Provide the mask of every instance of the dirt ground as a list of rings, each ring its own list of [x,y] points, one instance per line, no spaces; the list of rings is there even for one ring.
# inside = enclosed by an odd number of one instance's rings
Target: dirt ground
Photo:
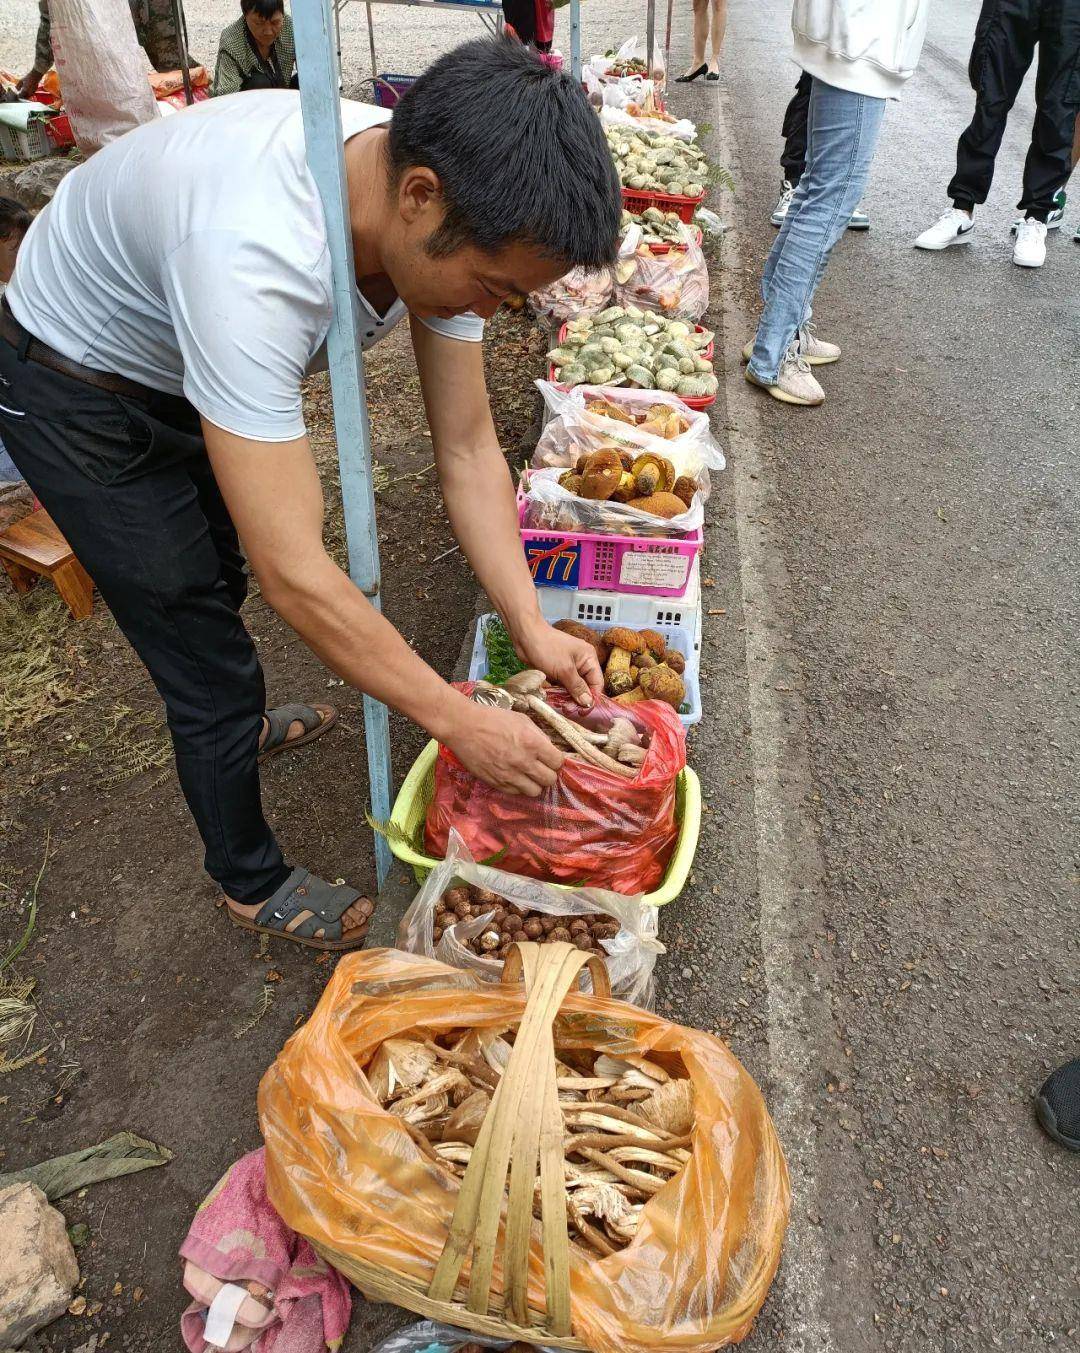
[[[293,1028],[311,1009],[332,969],[327,956],[259,942],[229,925],[201,868],[201,847],[176,783],[161,707],[153,687],[99,599],[90,621],[73,623],[47,586],[19,600],[2,580],[0,609],[0,956],[8,952],[25,928],[39,870],[37,923],[16,971],[34,980],[38,1017],[21,1066],[13,1048],[0,1068],[0,1174],[130,1129],[172,1150],[170,1165],[91,1188],[60,1203],[69,1224],[86,1223],[91,1237],[78,1251],[88,1314],[60,1320],[40,1335],[41,1349],[73,1350],[98,1335],[98,1346],[139,1350],[176,1346],[181,1297],[175,1255],[196,1206],[227,1165],[260,1142],[254,1109],[257,1081]],[[380,346],[368,361],[385,611],[413,645],[442,673],[451,673],[474,608],[476,583],[451,534],[437,483],[408,335],[403,329]],[[290,859],[370,891],[375,885],[359,695],[333,679],[253,589],[244,614],[265,666],[271,702],[330,699],[342,713],[340,728],[314,747],[269,761],[262,776],[266,811]],[[489,326],[488,379],[502,443],[512,461],[536,409],[530,382],[547,342],[529,318],[502,311]],[[308,390],[307,415],[328,498],[328,542],[341,562],[344,552],[328,382],[318,377]],[[424,742],[422,730],[392,715],[393,760],[399,780]]]

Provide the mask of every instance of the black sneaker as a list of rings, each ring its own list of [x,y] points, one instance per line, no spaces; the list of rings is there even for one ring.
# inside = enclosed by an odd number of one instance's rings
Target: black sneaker
[[[1080,1058],[1076,1058],[1055,1070],[1044,1084],[1035,1099],[1036,1114],[1043,1128],[1056,1142],[1070,1150],[1080,1152]]]

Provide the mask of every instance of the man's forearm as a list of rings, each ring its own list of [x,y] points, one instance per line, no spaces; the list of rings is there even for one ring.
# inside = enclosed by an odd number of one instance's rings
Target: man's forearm
[[[269,578],[259,575],[265,599],[330,669],[353,686],[401,712],[441,741],[447,741],[459,726],[468,700],[441,678],[409,646],[399,632],[368,601],[340,569],[327,557],[324,564],[303,571],[303,578]]]
[[[541,620],[535,587],[522,548],[512,479],[500,448],[494,446],[467,454],[444,453],[440,457],[440,477],[451,526],[477,576],[501,616],[514,634]]]

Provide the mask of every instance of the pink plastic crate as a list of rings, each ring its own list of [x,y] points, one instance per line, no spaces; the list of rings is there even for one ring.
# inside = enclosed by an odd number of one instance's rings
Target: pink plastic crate
[[[528,528],[521,524],[521,535],[526,558],[536,586],[578,590],[593,590],[671,597],[684,597],[690,584],[694,560],[702,548],[704,535],[701,529],[677,538],[647,538]],[[519,523],[523,523],[527,505],[523,491],[518,489]]]

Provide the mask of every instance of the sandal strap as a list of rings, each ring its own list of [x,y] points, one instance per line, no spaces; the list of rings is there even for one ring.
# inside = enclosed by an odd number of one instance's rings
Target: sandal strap
[[[300,866],[293,870],[283,884],[265,902],[255,917],[255,923],[268,929],[285,932],[292,920],[305,911],[313,913],[289,932],[299,937],[312,938],[317,930],[322,929],[326,939],[336,940],[342,937],[341,916],[362,895],[350,886],[330,884]]]
[[[296,703],[291,703],[265,711],[268,728],[268,734],[259,752],[263,753],[283,745],[288,739],[288,732],[293,722],[299,722],[303,725],[305,733],[310,733],[323,722],[323,715],[312,706]]]

